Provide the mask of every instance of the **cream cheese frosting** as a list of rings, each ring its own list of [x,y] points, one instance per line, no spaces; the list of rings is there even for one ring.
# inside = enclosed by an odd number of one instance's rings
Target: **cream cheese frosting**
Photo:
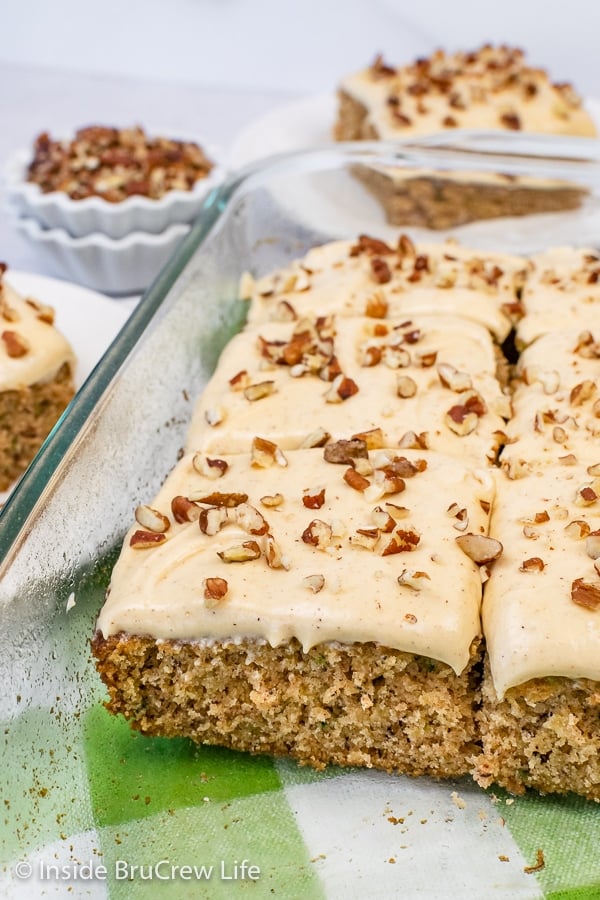
[[[597,343],[591,331],[568,330],[551,332],[541,337],[522,352],[516,370],[518,381],[512,400],[513,417],[505,427],[509,442],[502,452],[501,460],[510,471],[516,463],[522,472],[531,467],[550,462],[572,465],[575,460],[592,462],[595,456],[600,435],[600,342]]]
[[[489,532],[505,546],[502,555],[493,565],[491,576],[484,587],[483,626],[495,689],[500,698],[511,688],[538,677],[564,676],[572,679],[585,678],[600,680],[600,613],[595,606],[596,599],[600,605],[600,576],[594,564],[596,533],[600,526],[600,487],[597,476],[589,475],[588,466],[580,464],[572,467],[547,465],[519,481],[511,481],[499,472]]]
[[[34,300],[21,297],[7,282],[0,270],[0,391],[18,390],[53,378],[66,362],[74,369],[75,357],[69,343],[53,325],[54,314],[52,309]]]
[[[151,505],[137,510],[138,523],[128,531],[97,626],[104,638],[121,632],[150,635],[158,639],[263,639],[275,647],[295,636],[306,650],[324,641],[371,642],[444,661],[459,674],[469,662],[471,644],[480,634],[481,576],[476,564],[460,549],[455,538],[466,531],[485,535],[494,486],[490,470],[470,470],[455,459],[432,453],[390,450],[370,451],[369,487],[358,489],[346,480],[347,466],[325,461],[323,449],[290,452],[266,465],[245,454],[222,458],[227,470],[216,480],[200,473],[201,461],[190,454],[180,461]],[[199,506],[192,507],[193,521],[175,521],[172,503],[174,497],[192,499],[206,511],[198,521]],[[388,472],[395,459],[396,471],[404,471],[404,490],[396,491],[376,473]],[[239,555],[244,544],[254,544],[250,560],[227,563],[220,555]],[[247,495],[246,503],[228,508],[214,506],[222,496]],[[150,533],[150,548],[136,550],[148,535],[143,529],[150,521],[167,531]],[[189,514],[179,499],[179,516]],[[392,553],[391,545],[404,548]]]
[[[528,262],[522,257],[467,249],[452,241],[436,244],[415,244],[405,235],[400,235],[396,246],[364,236],[357,241],[338,241],[314,248],[302,259],[256,282],[244,278],[241,288],[242,297],[252,300],[248,317],[250,323],[309,315],[361,316],[382,309],[379,315],[398,319],[419,314],[457,315],[483,325],[501,342],[509,333],[517,304],[517,295],[526,276]]]
[[[452,128],[469,129],[501,129],[560,134],[596,136],[595,126],[572,87],[566,84],[552,84],[545,72],[526,65],[523,53],[515,48],[485,46],[474,52],[449,54],[439,50],[430,57],[407,66],[394,68],[378,59],[371,67],[342,79],[340,90],[362,105],[366,112],[365,126],[374,138],[393,139],[434,133]]]
[[[522,302],[525,312],[524,317],[518,322],[516,338],[518,347],[525,347],[543,334],[576,328],[582,331],[595,328],[595,323],[600,323],[600,254],[594,248],[578,248],[565,246],[553,248],[530,257],[530,268],[522,292]]]
[[[201,449],[215,453],[247,451],[258,428],[284,449],[296,449],[320,426],[336,439],[379,429],[381,446],[409,446],[420,436],[420,446],[459,456],[470,456],[479,461],[494,460],[510,410],[510,399],[504,395],[496,378],[497,356],[488,331],[474,322],[441,314],[437,316],[415,316],[404,320],[364,318],[307,318],[290,322],[270,322],[250,327],[233,338],[222,354],[217,370],[196,405],[186,444],[188,450]],[[469,403],[476,411],[465,425],[450,413]]]

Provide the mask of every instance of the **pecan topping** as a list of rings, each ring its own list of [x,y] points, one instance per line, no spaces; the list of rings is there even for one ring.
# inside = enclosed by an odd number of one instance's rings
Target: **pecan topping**
[[[326,402],[342,402],[348,399],[358,393],[359,389],[355,382],[350,378],[340,373],[332,382],[330,388],[325,395]]]
[[[573,520],[566,525],[564,529],[565,533],[571,538],[576,540],[580,540],[587,537],[591,531],[589,524],[583,520]]]
[[[238,493],[234,492],[228,493],[215,491],[211,493],[192,497],[196,502],[210,506],[232,508],[248,500],[248,495],[245,493]]]
[[[313,492],[309,490],[304,493],[302,500],[304,506],[310,509],[319,509],[325,504],[325,488],[321,488],[320,490]]]
[[[360,234],[357,244],[352,247],[350,251],[350,256],[356,256],[363,252],[380,255],[385,255],[393,253],[393,249],[382,240],[364,234]]]
[[[265,558],[267,563],[270,568],[280,568],[289,569],[290,567],[289,562],[283,555],[279,546],[271,533],[267,533],[265,540]]]
[[[196,521],[199,517],[201,512],[200,508],[196,503],[181,495],[176,495],[171,502],[171,509],[174,519],[178,523],[183,523]]]
[[[386,318],[388,313],[389,304],[385,297],[381,292],[377,292],[368,298],[365,305],[365,314],[367,317],[381,319]]]
[[[325,584],[325,579],[323,575],[319,574],[310,575],[303,578],[302,581],[303,586],[311,591],[316,594],[322,590]]]
[[[536,573],[541,572],[545,569],[545,565],[542,559],[538,557],[533,557],[528,559],[524,560],[519,568],[519,571],[525,573]]]
[[[305,438],[299,446],[299,449],[310,449],[324,446],[330,438],[332,436],[323,427],[319,427]]]
[[[400,375],[397,378],[397,382],[396,386],[397,394],[400,398],[407,399],[414,397],[417,392],[417,385],[411,377]]]
[[[264,468],[268,468],[276,464],[282,467],[286,467],[288,463],[287,459],[279,447],[274,443],[266,439],[257,436],[252,440],[251,455],[251,461],[253,466]]]
[[[130,546],[134,549],[149,549],[166,542],[166,536],[163,532],[159,533],[150,531],[136,530],[130,538]]]
[[[277,493],[272,495],[266,495],[260,498],[260,502],[265,506],[269,508],[277,507],[281,505],[284,501],[284,497],[281,493]]]
[[[420,591],[424,585],[422,584],[426,580],[431,580],[429,575],[425,572],[416,570],[403,569],[397,580],[400,586],[409,588],[415,591]]]
[[[503,546],[500,541],[494,538],[470,532],[455,538],[456,542],[462,551],[473,561],[478,565],[490,563],[499,558],[503,550]]]
[[[350,467],[345,472],[343,476],[344,479],[349,486],[360,492],[365,491],[370,485],[369,480],[360,474],[352,467]]]
[[[269,526],[267,522],[260,512],[253,506],[246,502],[242,502],[234,508],[232,517],[242,529],[251,534],[257,536],[266,534],[269,530]]]
[[[391,279],[391,271],[386,261],[378,257],[371,258],[371,271],[373,279],[379,284],[383,284],[388,283]]]
[[[596,385],[594,381],[586,380],[574,386],[570,393],[570,404],[573,406],[580,406],[592,398],[596,392]]]
[[[44,323],[52,325],[55,319],[55,311],[51,306],[40,303],[28,297],[25,301],[29,306],[33,308],[36,314],[36,318]]]
[[[135,511],[135,519],[145,530],[157,533],[162,533],[167,531],[170,526],[170,522],[168,518],[159,511],[147,505],[139,505]]]
[[[440,363],[437,367],[438,376],[443,386],[448,388],[453,391],[459,393],[472,389],[472,381],[469,374],[458,370],[450,364],[446,363]]]
[[[262,399],[273,394],[276,390],[275,382],[271,380],[267,380],[259,383],[251,384],[243,390],[244,395],[246,399],[252,402]]]
[[[383,533],[390,533],[394,530],[396,523],[395,518],[387,511],[380,506],[376,506],[373,510],[371,515],[374,522],[379,531]]]
[[[240,391],[250,385],[250,377],[247,370],[241,370],[229,379],[230,388],[235,391]]]
[[[372,367],[380,363],[382,356],[382,351],[380,347],[373,345],[366,345],[360,350],[359,363],[362,367]]]
[[[323,550],[330,546],[332,539],[332,529],[330,525],[323,521],[318,519],[314,519],[309,524],[302,534],[302,541]]]
[[[500,120],[503,125],[509,129],[514,130],[521,130],[521,122],[519,117],[516,113],[512,112],[508,112],[500,115]]]
[[[218,577],[207,577],[203,582],[205,606],[208,608],[215,608],[224,600],[228,591],[228,584],[226,580]]]
[[[600,606],[600,584],[596,583],[586,583],[581,577],[572,582],[571,591],[571,598],[574,603],[587,609],[593,611],[597,610]]]
[[[352,465],[355,458],[368,458],[368,453],[366,441],[358,439],[344,440],[343,439],[327,444],[324,448],[324,460],[330,463]]]
[[[600,531],[597,530],[590,533],[586,538],[586,542],[585,546],[587,555],[592,559],[597,560],[600,556]]]
[[[403,530],[398,528],[392,535],[388,543],[382,552],[382,556],[385,556],[402,552],[411,552],[415,550],[420,541],[420,535],[412,529]]]
[[[212,507],[201,509],[198,520],[200,531],[209,536],[213,536],[218,533],[221,529],[228,521],[228,513],[226,507]]]
[[[29,345],[25,339],[17,332],[10,330],[6,330],[1,333],[0,337],[4,344],[7,355],[11,358],[21,358],[29,352]]]
[[[218,551],[217,554],[225,563],[233,563],[251,561],[260,557],[261,551],[257,542],[252,539],[241,544],[232,546],[222,551]]]
[[[370,430],[352,435],[352,439],[357,439],[365,442],[368,450],[374,450],[383,448],[384,444],[384,436],[381,428],[375,428]],[[600,475],[600,469],[598,473]]]

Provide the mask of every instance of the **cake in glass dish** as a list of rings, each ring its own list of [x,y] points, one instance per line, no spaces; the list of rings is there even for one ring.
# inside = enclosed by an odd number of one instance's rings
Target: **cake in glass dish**
[[[313,766],[358,765],[409,774],[448,777],[470,773],[480,784],[498,783],[517,793],[529,786],[548,792],[573,791],[600,801],[599,742],[592,726],[600,708],[598,646],[600,466],[588,420],[594,417],[593,397],[599,386],[590,338],[552,331],[528,348],[512,380],[494,327],[474,320],[479,302],[491,322],[519,328],[544,291],[538,260],[465,250],[454,243],[432,250],[401,237],[392,245],[364,236],[356,241],[329,244],[261,280],[243,278],[240,293],[251,301],[247,327],[229,345],[195,410],[184,454],[156,496],[139,505],[117,562],[92,642],[97,668],[109,691],[108,708],[146,734],[176,736],[263,754],[288,755]],[[562,385],[563,393],[548,400],[561,418],[567,405],[583,437],[573,453],[563,454],[552,432],[556,452],[545,457],[528,438],[539,430],[526,411]],[[450,264],[460,309],[444,307],[453,290],[435,282],[442,261]],[[391,293],[365,315],[364,301],[383,284]],[[559,378],[551,383],[538,363],[551,353]],[[470,281],[462,261],[478,259],[476,271],[495,275]],[[515,453],[529,465],[509,466],[503,456]],[[428,311],[420,316],[410,307],[425,296]],[[394,295],[384,270],[403,282]],[[571,358],[585,347],[580,366]],[[498,422],[483,424],[493,409]],[[406,318],[392,305],[401,300]]]
[[[521,49],[487,44],[471,52],[448,53],[441,50],[405,66],[390,66],[379,56],[372,65],[341,80],[338,91],[339,107],[333,134],[337,140],[403,140],[456,130],[500,131],[586,137],[596,137],[596,126],[572,85],[552,82],[545,70],[529,66]],[[578,186],[561,180],[515,177],[499,173],[447,172],[395,168],[387,166],[360,167],[355,170],[380,200],[391,223],[443,229],[481,219],[572,209],[579,206],[585,194]]]
[[[6,275],[6,264],[0,264],[0,490],[6,490],[28,465],[75,393],[74,378],[75,356],[68,342],[54,325],[54,309],[35,299],[21,296],[11,287]]]

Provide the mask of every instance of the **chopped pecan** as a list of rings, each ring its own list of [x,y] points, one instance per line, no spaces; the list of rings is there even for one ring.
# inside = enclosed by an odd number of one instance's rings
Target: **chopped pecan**
[[[244,369],[239,371],[229,379],[230,388],[235,391],[240,391],[245,389],[251,382],[250,376],[247,370]]]
[[[600,558],[600,531],[597,530],[590,533],[586,538],[585,546],[587,555],[592,559],[596,560],[596,559]]]
[[[581,406],[595,395],[596,391],[596,385],[594,381],[590,380],[584,380],[584,381],[574,386],[570,393],[570,404],[573,406]]]
[[[288,464],[288,460],[277,444],[266,439],[257,436],[253,439],[251,449],[251,465],[261,468],[268,468],[276,464],[285,468]]]
[[[150,531],[136,530],[131,536],[129,544],[134,549],[149,549],[158,546],[166,541],[166,535],[162,532],[159,533]]]
[[[325,504],[325,488],[321,488],[318,490],[313,490],[307,489],[304,494],[302,500],[304,506],[310,509],[319,509]]]
[[[400,586],[409,588],[415,591],[420,591],[424,586],[423,582],[427,580],[431,580],[429,575],[425,572],[416,570],[404,569],[403,570],[397,579]]]
[[[265,540],[265,550],[264,550],[266,562],[270,568],[278,568],[289,569],[290,567],[289,561],[284,556],[281,551],[281,549],[271,533],[267,533]]]
[[[30,348],[28,343],[24,337],[17,332],[12,330],[6,330],[1,333],[0,337],[4,344],[7,355],[11,358],[19,358],[24,356],[28,353]]]
[[[228,583],[225,579],[218,577],[207,577],[203,582],[205,606],[208,608],[216,608],[225,598],[228,591]]]
[[[360,234],[358,238],[357,244],[352,247],[350,251],[350,256],[355,256],[363,252],[371,254],[384,255],[393,253],[393,249],[382,240],[364,234]]]
[[[218,551],[217,554],[225,563],[241,563],[254,560],[261,556],[261,551],[257,542],[253,540],[249,540],[237,545],[234,545],[222,551]]]
[[[269,530],[269,525],[261,513],[253,506],[246,502],[242,502],[234,508],[231,518],[244,530],[250,534],[257,536],[266,534]]]
[[[374,280],[379,284],[383,284],[388,283],[391,279],[391,271],[386,261],[379,257],[373,257],[370,262],[371,268],[371,273]]]
[[[305,438],[299,446],[299,449],[309,449],[321,447],[325,445],[332,435],[322,427],[318,427]]]
[[[248,500],[248,494],[241,492],[222,492],[214,491],[207,494],[194,495],[191,499],[197,502],[208,506],[232,508]]]
[[[251,384],[244,388],[243,392],[246,399],[252,402],[262,399],[273,394],[276,390],[275,382],[271,380],[267,380],[265,381]]]
[[[324,458],[328,463],[351,465],[356,458],[368,458],[368,452],[366,440],[356,439],[346,440],[342,439],[328,444],[324,448]]]
[[[174,519],[178,523],[183,523],[196,521],[200,517],[201,509],[197,504],[186,497],[181,495],[177,495],[171,499],[171,509]]]
[[[468,373],[459,371],[455,367],[448,363],[439,363],[437,367],[438,376],[443,386],[448,388],[453,391],[459,393],[472,389],[472,380]]]
[[[382,292],[378,291],[367,298],[365,306],[365,316],[372,318],[381,319],[386,318],[388,314],[389,303]]]
[[[330,388],[325,395],[326,402],[341,402],[346,400],[358,393],[359,389],[356,383],[350,378],[340,373],[332,382]]]
[[[383,448],[384,444],[384,435],[381,428],[375,428],[364,432],[360,432],[352,435],[352,439],[357,439],[365,442],[368,450],[374,450]]]
[[[417,392],[417,383],[409,376],[400,375],[397,377],[396,388],[397,395],[401,398],[406,399],[414,397]]]
[[[473,561],[478,565],[490,563],[499,558],[503,550],[503,544],[495,538],[470,532],[455,538],[456,542],[462,551]]]
[[[322,590],[325,584],[325,577],[321,574],[316,574],[312,575],[306,576],[301,580],[304,587],[316,594]]]
[[[574,603],[587,609],[593,611],[597,610],[600,606],[600,584],[585,582],[582,577],[572,581],[571,592],[571,598]]]
[[[349,486],[360,492],[365,491],[370,485],[369,480],[360,474],[351,466],[345,472],[343,476],[344,479]]]
[[[528,559],[524,560],[519,568],[519,571],[525,573],[536,573],[541,572],[545,569],[545,565],[542,559],[538,557],[533,557]]]
[[[201,532],[209,536],[213,536],[218,533],[221,529],[229,520],[227,507],[211,507],[207,509],[202,508],[198,519],[199,527]]]
[[[332,539],[332,527],[327,523],[318,519],[314,519],[309,524],[302,534],[302,541],[323,550],[331,545]]]
[[[564,529],[565,533],[571,538],[576,540],[580,540],[587,537],[591,531],[589,524],[584,520],[573,520],[566,525]]]
[[[284,501],[284,496],[280,493],[276,493],[272,495],[266,495],[260,498],[260,502],[265,506],[269,508],[277,507],[281,505]]]
[[[385,556],[402,552],[411,552],[415,550],[420,541],[420,535],[415,531],[411,529],[397,529],[392,535],[389,541],[382,551],[382,556]]]
[[[170,526],[169,518],[157,510],[147,505],[139,505],[135,511],[135,519],[141,525],[144,530],[159,533],[166,532]]]
[[[372,367],[380,363],[382,358],[382,351],[380,347],[372,344],[367,344],[360,350],[359,357],[359,364],[363,367]]]
[[[373,510],[371,515],[374,523],[381,533],[390,533],[394,530],[396,523],[395,518],[387,511],[380,506],[376,506]]]

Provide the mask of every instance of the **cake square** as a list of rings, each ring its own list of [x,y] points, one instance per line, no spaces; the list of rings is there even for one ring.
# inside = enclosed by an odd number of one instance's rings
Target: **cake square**
[[[457,460],[434,453],[388,450],[368,451],[364,441],[340,441],[320,449],[285,452],[258,438],[252,453],[221,457],[220,467],[206,467],[201,454],[182,458],[150,507],[139,507],[115,569],[93,643],[97,666],[111,694],[109,710],[123,713],[135,727],[148,734],[178,735],[256,752],[285,753],[318,767],[330,763],[373,766],[413,774],[461,774],[467,770],[475,748],[473,672],[479,658],[481,579],[478,566],[461,548],[457,538],[486,533],[494,484],[489,470],[471,470]]]

